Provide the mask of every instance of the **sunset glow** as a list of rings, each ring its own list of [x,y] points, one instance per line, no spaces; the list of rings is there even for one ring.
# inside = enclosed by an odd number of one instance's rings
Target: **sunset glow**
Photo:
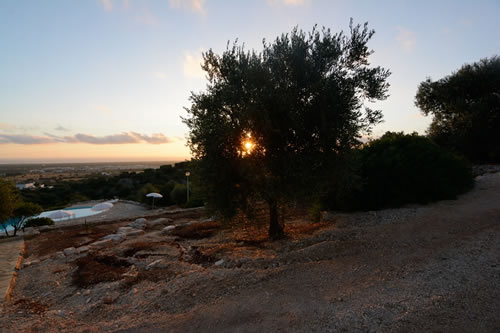
[[[458,7],[454,1],[384,2],[385,6],[374,2],[347,2],[340,4],[328,1],[143,1],[108,0],[68,2],[67,1],[0,1],[0,39],[6,51],[0,53],[0,163],[102,160],[139,160],[190,159],[190,153],[186,145],[187,126],[181,120],[188,115],[184,108],[190,106],[189,94],[205,90],[207,79],[201,65],[203,52],[211,48],[218,55],[225,50],[228,42],[238,39],[245,44],[245,50],[262,51],[262,39],[271,40],[297,26],[307,32],[314,26],[330,28],[332,33],[349,30],[349,17],[357,23],[369,22],[369,27],[376,32],[369,46],[375,52],[367,59],[372,65],[387,68],[391,70],[389,99],[367,107],[383,110],[384,122],[374,128],[373,136],[377,137],[388,130],[425,133],[432,118],[423,116],[414,104],[416,88],[426,77],[439,78],[470,62],[499,53],[494,41],[500,32],[500,4],[496,1],[484,2],[479,6],[473,2],[462,2]],[[243,137],[239,149],[246,154],[256,153],[256,138]],[[392,15],[388,16],[386,8],[391,8]]]

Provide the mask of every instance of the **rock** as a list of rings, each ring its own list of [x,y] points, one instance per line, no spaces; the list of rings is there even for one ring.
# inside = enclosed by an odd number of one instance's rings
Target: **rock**
[[[76,249],[74,247],[70,247],[65,249],[64,248],[63,252],[65,256],[69,256],[73,255],[77,253]]]
[[[128,236],[126,237],[131,236],[143,235],[145,233],[144,230],[136,230],[132,231],[126,234]]]
[[[117,233],[120,233],[118,234],[122,233],[126,234],[127,233],[134,230],[134,228],[130,227],[120,227],[119,229],[118,227]]]
[[[164,228],[163,228],[160,234],[163,235],[167,235],[171,233],[176,227],[177,226],[170,225],[172,226],[168,226]]]
[[[80,246],[82,247],[79,247],[76,249],[77,253],[80,253],[78,254],[82,253],[87,252],[89,251],[89,247],[87,246]]]
[[[147,220],[144,218],[138,218],[133,222],[128,225],[128,226],[133,228],[136,229],[145,229]]]
[[[107,240],[102,240],[94,242],[89,245],[89,248],[101,248],[105,246],[111,245],[114,242],[110,239],[105,239]]]
[[[162,261],[163,260],[160,259],[156,260],[152,262],[146,266],[146,270],[148,270],[157,266],[158,266],[158,263],[159,265]]]
[[[33,237],[40,234],[40,233],[37,229],[30,227],[31,228],[26,228],[23,234],[24,234],[24,237]]]
[[[65,256],[63,252],[62,251],[58,251],[55,253],[55,257],[59,259],[61,259],[65,258]]]
[[[124,240],[127,234],[123,233],[119,233],[117,234],[111,234],[104,237],[103,236],[103,240],[111,239],[114,243],[118,243]]]
[[[156,220],[146,222],[148,226],[163,225],[168,224],[173,222],[173,220],[169,218],[157,218],[159,219],[154,219]]]
[[[224,259],[221,259],[215,262],[215,266],[220,266],[224,264]]]
[[[51,229],[50,228],[48,225],[43,225],[45,226],[40,226],[38,229],[39,232],[43,232]]]

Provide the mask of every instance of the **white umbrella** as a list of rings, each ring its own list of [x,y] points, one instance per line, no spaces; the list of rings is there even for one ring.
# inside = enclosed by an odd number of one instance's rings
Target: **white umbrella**
[[[152,197],[153,199],[152,204],[152,208],[154,208],[154,199],[157,198],[162,198],[163,196],[161,194],[153,192],[154,193],[150,193],[145,196],[148,197]]]
[[[94,205],[91,209],[91,210],[96,211],[100,211],[107,210],[113,207],[113,204],[109,202],[104,202]]]
[[[48,215],[49,218],[54,219],[58,219],[70,217],[74,215],[75,213],[71,211],[63,210],[58,210]]]

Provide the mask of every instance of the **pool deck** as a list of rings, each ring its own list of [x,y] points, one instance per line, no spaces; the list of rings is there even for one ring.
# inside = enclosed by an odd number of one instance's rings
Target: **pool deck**
[[[13,276],[18,258],[24,242],[23,238],[18,237],[10,239],[4,239],[0,240],[0,302],[3,301],[10,282]]]

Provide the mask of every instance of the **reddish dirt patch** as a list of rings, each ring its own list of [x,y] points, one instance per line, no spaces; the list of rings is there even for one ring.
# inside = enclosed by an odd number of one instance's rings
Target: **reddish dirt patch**
[[[26,251],[25,258],[34,255],[41,257],[55,253],[69,247],[77,247],[86,245],[103,237],[114,232],[120,225],[114,224],[107,225],[93,226],[86,228],[83,226],[77,226],[70,228],[57,229],[55,230],[43,233],[25,242],[26,246]]]
[[[127,267],[131,265],[128,261],[119,258],[115,256],[103,255],[95,255],[89,254],[88,256],[77,259],[75,262],[77,269],[73,275],[73,284],[78,287],[85,288],[98,283],[116,281],[122,279],[122,274],[127,271]]]
[[[30,300],[25,298],[20,298],[22,299],[19,299],[14,302],[14,306],[15,306],[17,311],[24,311],[28,313],[35,314],[41,314],[48,310],[49,306],[34,300]]]
[[[197,223],[177,228],[172,232],[173,235],[187,239],[201,239],[210,237],[215,234],[215,233],[222,225],[218,222],[206,222],[202,223]]]

